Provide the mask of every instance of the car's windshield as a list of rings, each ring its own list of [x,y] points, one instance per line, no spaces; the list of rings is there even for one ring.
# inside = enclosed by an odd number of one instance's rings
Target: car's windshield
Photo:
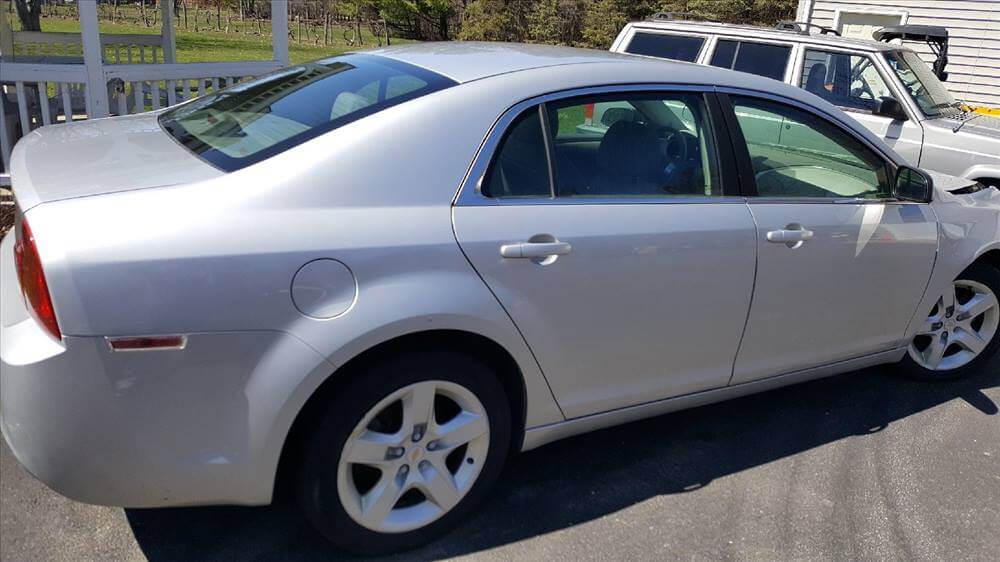
[[[260,161],[326,132],[387,108],[455,84],[451,80],[421,68],[378,56],[354,54],[330,58],[285,69],[179,106],[160,115],[159,121],[164,130],[197,155],[226,171],[236,170]]]
[[[898,77],[903,85],[925,115],[929,117],[936,117],[961,113],[960,105],[924,61],[914,52],[905,50],[889,51],[884,54],[889,66]]]

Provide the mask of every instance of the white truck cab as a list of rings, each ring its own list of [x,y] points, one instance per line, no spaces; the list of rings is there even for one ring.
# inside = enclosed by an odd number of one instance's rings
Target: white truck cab
[[[942,82],[947,76],[947,29],[929,26],[900,26],[878,30],[871,41],[840,37],[835,30],[797,22],[783,22],[772,28],[689,20],[672,13],[661,13],[641,22],[627,23],[610,50],[640,56],[677,60],[732,69],[772,78],[803,88],[835,104],[880,137],[911,164],[1000,187],[1000,119],[973,112],[954,99]],[[895,43],[903,40],[928,42],[937,56],[933,71],[912,49]]]

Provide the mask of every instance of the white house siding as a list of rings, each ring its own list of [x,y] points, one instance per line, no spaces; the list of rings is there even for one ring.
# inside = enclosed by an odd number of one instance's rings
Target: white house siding
[[[946,27],[950,36],[949,49],[948,86],[956,98],[974,105],[1000,107],[1000,1],[996,0],[799,0],[798,19],[829,27],[837,27],[844,19],[844,12],[863,12],[875,14],[902,14],[903,23],[918,25],[934,25]],[[935,58],[924,43],[906,42],[908,46],[914,49],[930,64]],[[854,27],[855,33],[862,28]]]

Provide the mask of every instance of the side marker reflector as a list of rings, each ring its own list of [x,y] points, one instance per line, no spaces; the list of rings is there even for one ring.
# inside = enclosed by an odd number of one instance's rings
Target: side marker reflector
[[[108,337],[106,339],[111,350],[116,352],[121,351],[171,350],[177,350],[184,349],[187,341],[186,336],[180,335],[170,335],[168,336],[119,337]]]

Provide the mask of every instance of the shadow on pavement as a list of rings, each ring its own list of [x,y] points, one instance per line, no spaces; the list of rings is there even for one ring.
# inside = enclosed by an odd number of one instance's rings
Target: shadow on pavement
[[[1000,360],[989,374],[954,383],[924,384],[911,382],[885,373],[885,369],[862,371],[646,420],[561,441],[513,458],[496,488],[478,514],[455,532],[419,551],[408,553],[406,559],[426,559],[470,553],[519,541],[595,519],[658,495],[683,493],[709,485],[713,480],[848,437],[880,432],[893,422],[958,398],[985,415],[996,416],[999,406],[982,391],[1000,385]],[[328,546],[288,504],[257,508],[212,507],[125,511],[138,543],[150,561],[208,559],[306,560],[350,558]]]

